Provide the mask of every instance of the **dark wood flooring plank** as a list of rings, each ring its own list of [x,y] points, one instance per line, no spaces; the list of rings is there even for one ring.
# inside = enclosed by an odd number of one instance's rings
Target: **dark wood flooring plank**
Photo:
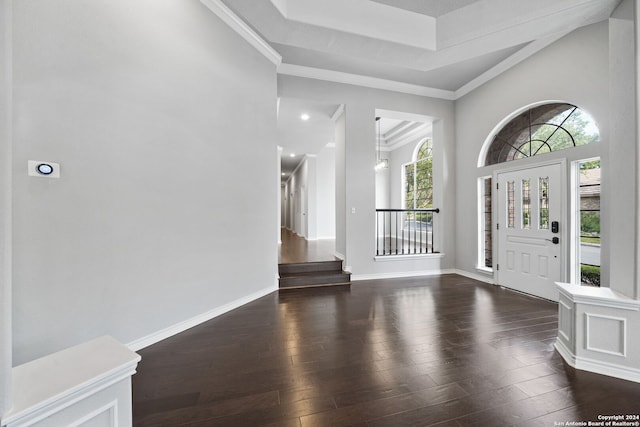
[[[141,351],[142,361],[133,380],[134,426],[280,426],[287,427],[328,426],[389,426],[543,425],[559,418],[580,420],[601,413],[631,413],[640,401],[640,384],[580,371],[567,366],[554,348],[558,305],[455,275],[355,282],[350,289],[312,289],[273,293]]]

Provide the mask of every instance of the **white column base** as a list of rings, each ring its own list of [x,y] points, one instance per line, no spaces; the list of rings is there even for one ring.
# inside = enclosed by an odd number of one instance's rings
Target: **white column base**
[[[561,283],[557,283],[559,290],[559,315],[558,334],[555,347],[569,365],[579,369],[632,381],[640,383],[640,343],[634,335],[640,328],[640,302],[617,293],[609,288],[597,288]]]
[[[135,372],[141,357],[109,336],[105,336],[80,345],[58,352],[13,368],[13,386],[12,390],[13,408],[2,418],[1,425],[6,427],[43,426],[77,426],[87,424],[94,426],[132,426],[131,393],[131,377]]]

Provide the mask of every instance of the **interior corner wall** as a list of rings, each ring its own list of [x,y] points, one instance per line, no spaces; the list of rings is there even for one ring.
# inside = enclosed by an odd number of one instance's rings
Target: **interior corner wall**
[[[617,166],[609,164],[604,157],[609,145],[609,92],[608,23],[604,21],[574,31],[463,97],[456,101],[456,149],[457,159],[455,164],[457,213],[456,217],[457,269],[475,273],[478,257],[478,206],[477,181],[479,177],[492,175],[494,170],[525,164],[529,159],[493,166],[478,168],[477,163],[482,146],[492,131],[501,121],[515,112],[531,104],[546,101],[563,101],[573,103],[591,115],[598,124],[601,137],[600,143],[544,155],[534,161],[555,158],[564,158],[569,161],[603,155],[603,175],[614,173]],[[609,211],[616,209],[603,204],[603,221]],[[604,186],[603,177],[603,197],[614,188]]]
[[[608,164],[614,166],[609,171],[603,167],[602,185],[605,190],[603,204],[610,208],[605,212],[609,219],[607,233],[610,250],[606,253],[608,260],[608,281],[602,281],[615,290],[631,298],[636,298],[640,296],[636,287],[636,228],[638,189],[635,178],[638,172],[637,156],[638,152],[636,129],[636,79],[635,10],[633,0],[624,0],[613,13],[609,21],[609,51],[610,95],[610,143],[608,153]]]
[[[11,7],[13,3],[9,0],[0,0],[0,234],[1,238],[0,243],[0,419],[11,407],[12,351],[12,235],[12,190],[11,185],[12,163],[11,159],[12,143],[12,60],[11,45],[12,31],[11,18],[12,14]]]
[[[306,199],[303,203],[304,208],[303,219],[306,233],[305,236],[308,240],[317,240],[317,231],[318,213],[317,208],[318,202],[317,175],[317,158],[314,154],[313,156],[307,156],[305,160],[306,169],[305,170],[307,186],[307,190],[305,194]]]
[[[19,364],[106,333],[127,344],[249,296],[276,289],[277,265],[277,211],[276,162],[271,160],[276,149],[276,67],[197,0],[56,0],[21,0],[13,3],[14,101],[13,205],[14,209],[14,363]],[[61,164],[61,178],[53,179],[26,176],[27,160],[53,161]]]
[[[286,185],[282,185],[280,191],[281,195],[280,196],[281,204],[280,209],[281,223],[281,227],[286,227],[287,225],[286,210],[287,204]]]
[[[454,123],[454,107],[452,101],[299,77],[278,75],[278,96],[300,98],[345,105],[344,126],[344,144],[337,136],[336,141],[336,251],[346,256],[346,266],[350,268],[355,279],[371,277],[390,277],[396,275],[435,273],[454,267],[455,250],[453,213],[455,209],[455,175],[451,173],[454,167],[455,138]],[[434,145],[440,143],[441,151],[434,155],[434,163],[441,162],[441,175],[438,183],[434,175],[434,187],[438,187],[438,200],[442,213],[439,218],[438,232],[442,234],[442,245],[436,249],[443,253],[444,257],[396,260],[392,262],[380,262],[375,260],[375,163],[376,159],[375,116],[376,109],[395,111],[423,115],[440,122],[442,131],[438,136],[443,140],[436,142],[434,133]]]
[[[317,181],[316,179],[317,193],[317,239],[335,239],[336,235],[335,230],[335,177],[336,149],[332,146],[326,146],[317,154],[316,161]]]
[[[636,127],[636,147],[640,147],[640,6],[636,1],[635,5],[635,60],[636,74],[635,78],[636,90],[636,103],[635,101],[636,115],[635,119]],[[636,215],[636,259],[635,263],[637,270],[636,269],[635,292],[636,298],[640,298],[640,215]],[[636,172],[637,170],[636,182],[637,188],[640,188],[640,150],[636,150]],[[636,211],[640,210],[640,200],[637,200]]]
[[[290,178],[285,185],[285,217],[286,219],[285,226],[288,230],[293,231],[292,216],[292,199],[291,182]]]
[[[300,236],[306,239],[315,238],[310,236],[310,231],[315,234],[315,226],[310,224],[310,216],[311,206],[316,204],[309,201],[315,197],[315,157],[305,156],[300,162],[294,171],[290,180],[293,205],[293,231]],[[316,216],[313,213],[312,217]]]

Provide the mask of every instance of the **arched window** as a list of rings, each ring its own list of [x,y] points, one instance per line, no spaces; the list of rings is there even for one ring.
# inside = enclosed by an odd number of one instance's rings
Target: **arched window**
[[[424,139],[421,143],[414,157],[414,161],[404,165],[405,179],[405,209],[411,209],[432,208],[433,204],[432,142],[431,139]]]
[[[495,135],[486,153],[484,165],[489,165],[516,160],[596,142],[600,139],[598,129],[593,119],[586,113],[574,105],[566,103],[550,103],[531,108],[513,118]]]

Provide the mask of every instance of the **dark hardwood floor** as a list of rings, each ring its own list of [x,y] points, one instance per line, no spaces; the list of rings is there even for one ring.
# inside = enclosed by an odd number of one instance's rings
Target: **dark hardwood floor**
[[[555,426],[554,422],[598,421],[597,416],[640,413],[640,384],[579,371],[567,366],[553,348],[557,321],[557,305],[453,274],[444,276],[355,282],[350,288],[321,288],[276,292],[140,351],[143,358],[133,379],[134,426],[428,426],[504,426],[508,425]]]

